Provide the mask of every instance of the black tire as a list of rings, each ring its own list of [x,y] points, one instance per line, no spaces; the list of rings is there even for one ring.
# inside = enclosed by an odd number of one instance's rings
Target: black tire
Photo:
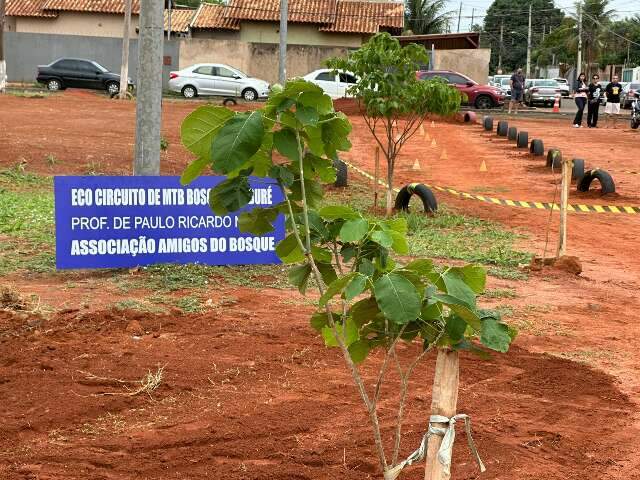
[[[251,88],[246,88],[242,93],[242,98],[246,101],[252,102],[258,100],[258,93],[255,89]]]
[[[508,126],[508,122],[506,121],[499,121],[497,125],[497,135],[499,136],[506,137],[508,134],[509,127]]]
[[[105,88],[108,94],[111,96],[119,94],[120,86],[119,82],[114,81],[110,81],[105,84]]]
[[[46,85],[48,90],[51,91],[58,91],[64,89],[64,85],[62,81],[58,79],[51,79],[47,81]]]
[[[237,105],[237,102],[235,98],[228,97],[230,98],[225,98],[222,103],[223,103],[224,106],[232,105],[233,106]]]
[[[196,88],[192,85],[185,85],[182,89],[181,94],[182,92],[183,97],[188,99],[197,97],[198,96],[198,92]]]
[[[535,156],[543,156],[544,154],[544,145],[542,140],[540,139],[534,139],[531,141],[530,148],[530,153],[531,153]]]
[[[519,148],[527,148],[529,144],[528,141],[528,132],[524,131],[521,131],[517,133],[517,137],[516,141],[518,149]]]
[[[580,181],[579,180],[584,176],[585,172],[585,161],[582,159],[573,159],[572,176],[572,180]]]
[[[557,169],[561,168],[562,160],[562,152],[558,149],[549,149],[547,156],[546,166],[554,168],[552,169]]]
[[[615,193],[615,184],[610,174],[602,169],[596,169],[595,170],[587,171],[577,184],[578,191],[585,192],[589,191],[592,182],[595,178],[600,182],[602,195],[611,193]]]
[[[509,127],[508,130],[507,136],[509,141],[515,141],[517,138],[517,128],[515,127]]]
[[[435,213],[437,210],[437,201],[435,196],[429,188],[422,184],[408,184],[401,189],[396,198],[395,203],[395,209],[398,210],[409,211],[409,203],[412,195],[417,195],[422,201],[425,213]]]
[[[487,117],[484,117],[483,124],[485,130],[488,131],[492,131],[493,129],[493,118],[489,116],[485,116]]]
[[[640,121],[638,120],[632,120],[631,123],[631,129],[638,129],[638,128],[640,125]]]
[[[346,163],[338,159],[333,160],[333,165],[336,170],[336,179],[333,186],[340,187],[348,187],[348,168]]]
[[[481,95],[476,98],[474,105],[476,109],[490,109],[494,107],[495,106],[493,100],[490,96],[485,95]]]

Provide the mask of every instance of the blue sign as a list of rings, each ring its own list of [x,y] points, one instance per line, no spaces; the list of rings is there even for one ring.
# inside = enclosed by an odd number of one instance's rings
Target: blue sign
[[[280,262],[274,248],[285,236],[284,215],[279,215],[274,232],[259,237],[239,232],[237,213],[220,216],[212,212],[208,204],[209,190],[225,179],[224,177],[201,177],[186,187],[180,186],[179,177],[159,176],[57,176],[54,180],[56,231],[56,266],[60,269],[131,267],[162,263],[197,263],[213,265],[271,264]],[[268,207],[284,201],[283,192],[273,179],[253,177],[249,180],[255,196],[245,210],[257,207]]]

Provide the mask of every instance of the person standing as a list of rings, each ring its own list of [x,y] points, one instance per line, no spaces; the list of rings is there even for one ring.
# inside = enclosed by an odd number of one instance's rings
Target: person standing
[[[515,114],[517,114],[519,105],[523,99],[523,95],[525,80],[522,70],[522,68],[518,68],[515,73],[511,77],[510,81],[511,91],[511,99],[509,103],[509,108],[508,113],[511,114],[513,108],[515,107]]]
[[[588,87],[588,101],[587,126],[590,128],[596,128],[598,120],[599,112],[600,100],[602,93],[602,88],[599,82],[599,75],[593,74],[591,82]]]
[[[607,102],[605,108],[605,112],[607,115],[607,123],[606,128],[609,128],[609,125],[612,124],[612,128],[616,128],[617,117],[620,115],[620,98],[622,91],[622,86],[619,82],[619,77],[614,74],[612,81],[607,86],[605,90]]]
[[[574,85],[574,100],[577,106],[578,110],[575,116],[573,124],[574,128],[581,128],[584,109],[587,103],[588,92],[589,90],[588,86],[586,82],[586,76],[584,73],[580,73]]]

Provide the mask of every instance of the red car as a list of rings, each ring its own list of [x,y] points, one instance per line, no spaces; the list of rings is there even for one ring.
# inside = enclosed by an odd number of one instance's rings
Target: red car
[[[437,77],[442,78],[457,89],[466,96],[466,103],[473,106],[478,109],[488,109],[500,106],[504,104],[505,98],[504,93],[498,88],[486,85],[480,85],[468,77],[460,73],[446,70],[432,70],[428,71],[416,71],[417,79],[424,80],[432,79]]]

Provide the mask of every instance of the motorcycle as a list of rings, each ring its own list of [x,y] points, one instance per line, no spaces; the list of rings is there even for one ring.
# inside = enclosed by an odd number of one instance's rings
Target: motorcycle
[[[631,129],[637,129],[640,125],[640,93],[636,91],[635,98],[631,106]]]

